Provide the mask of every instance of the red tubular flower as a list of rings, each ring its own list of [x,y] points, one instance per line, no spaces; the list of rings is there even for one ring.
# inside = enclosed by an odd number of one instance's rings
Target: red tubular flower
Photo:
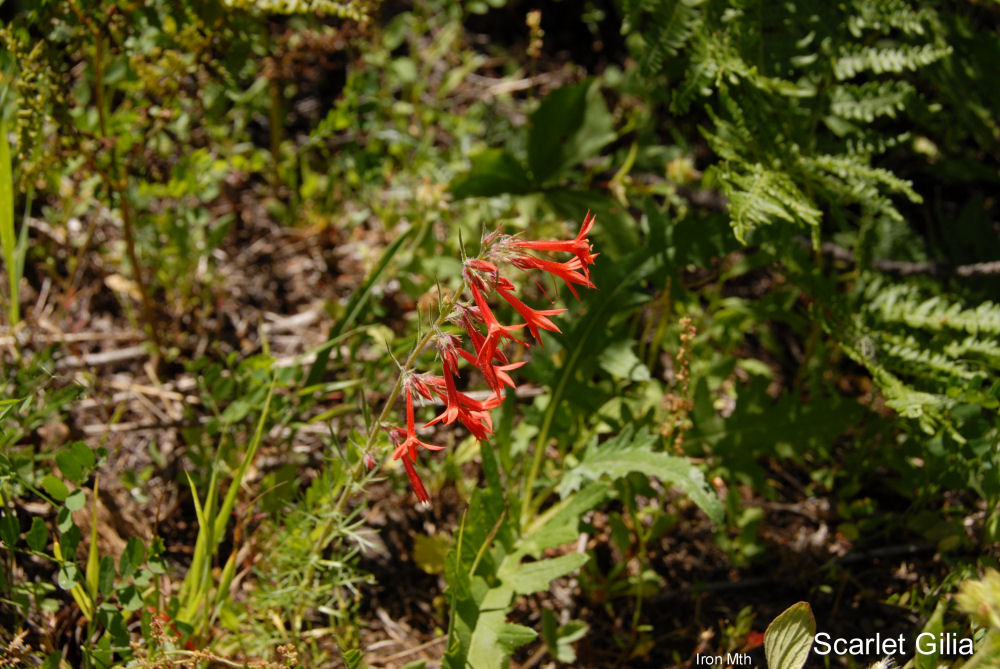
[[[557,326],[549,320],[546,316],[562,314],[567,309],[536,310],[523,303],[511,293],[509,289],[498,283],[496,292],[505,300],[526,320],[526,325],[537,343],[541,346],[542,342],[539,333],[539,328],[555,332],[561,332]]]
[[[478,401],[461,392],[456,391],[452,393],[448,388],[448,382],[447,378],[427,376],[425,380],[441,398],[446,400],[448,406],[444,412],[427,423],[426,427],[441,422],[447,424],[457,420],[463,424],[477,439],[484,440],[492,433],[493,427],[490,411],[502,402],[502,398],[492,397],[485,401]],[[463,350],[459,352],[468,355],[472,356]]]
[[[509,333],[525,327],[525,324],[514,326],[505,326],[499,323],[485,300],[474,284],[470,284],[470,289],[476,302],[480,315],[487,327],[487,334],[481,348],[477,350],[477,360],[482,362],[477,364],[480,368],[494,357],[498,346],[501,339],[506,338],[522,344],[527,345]]]
[[[404,385],[406,405],[406,428],[385,426],[394,447],[393,459],[402,459],[411,487],[421,503],[428,503],[430,498],[414,467],[419,447],[435,451],[443,448],[420,440],[416,433],[413,404],[414,391],[427,399],[439,398],[445,402],[444,410],[424,426],[461,422],[478,440],[485,440],[494,432],[491,411],[504,401],[504,386],[515,388],[515,383],[509,372],[527,363],[511,363],[500,347],[507,340],[530,346],[512,334],[525,326],[541,346],[540,330],[561,331],[549,317],[564,313],[566,308],[541,310],[532,308],[516,297],[516,286],[500,274],[499,263],[503,261],[525,271],[543,291],[532,270],[540,270],[562,280],[578,300],[577,286],[594,288],[589,271],[596,257],[587,236],[594,225],[595,217],[588,211],[575,238],[571,240],[521,240],[496,231],[482,238],[482,255],[464,261],[463,274],[475,305],[451,300],[451,311],[445,317],[452,323],[463,328],[468,335],[472,351],[465,350],[458,335],[444,333],[438,329],[439,320],[430,339],[435,340],[442,367],[441,377],[404,370]],[[493,394],[484,401],[477,400],[459,391],[456,384],[459,373],[459,357],[480,370]],[[494,290],[525,320],[524,324],[504,325],[498,321],[483,295]],[[546,254],[569,253],[574,257],[564,262],[532,256],[528,251],[540,251]],[[377,463],[366,452],[363,464],[371,470]]]
[[[538,258],[525,254],[521,254],[510,259],[511,264],[521,269],[527,270],[536,269],[547,272],[563,280],[576,298],[580,299],[572,284],[576,284],[591,288],[595,287],[588,277],[579,272],[584,266],[578,257],[562,263]]]
[[[429,495],[426,490],[412,463],[409,458],[403,457],[403,464],[410,482],[411,487],[416,495],[419,502],[423,504],[429,504],[430,500]]]
[[[429,450],[443,450],[443,447],[430,444],[420,441],[416,435],[415,429],[413,403],[411,389],[411,380],[406,381],[406,418],[407,422],[406,433],[406,438],[401,443],[397,444],[393,454],[393,459],[398,459],[408,455],[411,460],[416,461],[417,447],[421,446]]]
[[[512,245],[522,249],[541,250],[555,252],[566,252],[574,254],[580,262],[585,276],[589,279],[589,265],[593,264],[598,254],[592,254],[592,245],[586,237],[594,225],[596,218],[588,211],[576,238],[572,240],[539,240],[535,241],[515,240]]]
[[[478,331],[474,321],[482,322],[482,318],[479,313],[478,308],[471,308],[461,304],[456,304],[456,310],[460,314],[453,320],[463,326],[473,344],[473,349],[478,352],[486,341],[486,337]],[[506,364],[508,361],[505,354],[497,347],[494,352],[494,359],[501,363]],[[457,351],[461,354],[461,348]]]

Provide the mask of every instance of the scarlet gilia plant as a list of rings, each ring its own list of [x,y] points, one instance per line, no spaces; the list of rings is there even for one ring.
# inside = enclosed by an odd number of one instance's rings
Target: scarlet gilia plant
[[[497,232],[484,236],[478,257],[464,259],[462,287],[442,305],[439,316],[402,365],[400,377],[380,417],[379,427],[386,431],[394,447],[392,458],[402,460],[411,485],[420,503],[429,503],[429,496],[415,468],[420,448],[440,451],[443,447],[424,442],[418,436],[414,413],[414,397],[444,401],[445,409],[425,425],[460,423],[479,440],[487,440],[493,432],[491,411],[503,402],[505,389],[517,387],[509,372],[527,363],[511,363],[504,350],[505,344],[518,343],[524,346],[541,345],[540,330],[561,331],[549,317],[563,313],[567,309],[534,309],[515,296],[516,286],[501,273],[501,268],[511,266],[527,273],[546,292],[539,279],[549,274],[558,293],[557,279],[561,280],[577,298],[576,286],[594,288],[588,269],[596,257],[587,237],[596,219],[588,212],[576,237],[571,240],[529,241]],[[491,394],[485,400],[478,400],[458,390],[456,385],[462,362],[481,373]],[[413,366],[417,355],[428,345],[434,345],[441,363],[441,375],[416,372]],[[494,294],[505,301],[524,319],[524,323],[505,325],[497,319],[487,299]],[[405,428],[384,421],[401,388],[405,398]],[[572,258],[560,260],[557,254],[572,254]],[[370,470],[375,461],[365,459]],[[472,301],[463,300],[466,290]],[[539,257],[531,252],[542,252],[546,257]],[[449,324],[458,331],[449,333]],[[526,327],[530,340],[522,332]]]

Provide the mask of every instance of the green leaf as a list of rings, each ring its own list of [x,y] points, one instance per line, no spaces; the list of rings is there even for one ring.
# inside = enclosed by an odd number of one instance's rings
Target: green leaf
[[[0,118],[0,245],[2,249],[6,271],[8,276],[11,300],[8,306],[11,325],[17,325],[19,315],[17,303],[19,274],[15,271],[16,261],[15,257],[17,243],[14,227],[14,204],[12,170],[11,158],[6,123]]]
[[[71,511],[65,507],[60,508],[57,517],[57,529],[60,534],[66,533],[74,524]]]
[[[82,483],[85,479],[84,469],[73,453],[69,450],[61,450],[56,454],[55,459],[60,470],[67,479],[72,482],[78,484]]]
[[[90,470],[94,468],[96,464],[96,457],[92,449],[82,442],[74,442],[70,447],[73,456],[80,466],[86,470]]]
[[[43,551],[48,543],[49,533],[44,521],[38,517],[32,518],[32,524],[29,530],[26,534],[26,540],[30,548],[37,552]]]
[[[578,620],[573,620],[562,626],[558,626],[555,614],[550,609],[542,609],[542,633],[548,652],[561,663],[573,663],[577,660],[573,643],[585,636],[589,628],[587,624]]]
[[[77,582],[80,576],[80,571],[76,564],[71,562],[66,562],[61,565],[58,573],[57,580],[59,587],[65,590],[71,590]]]
[[[943,631],[943,614],[947,608],[948,600],[943,597],[938,603],[931,617],[920,632],[924,633],[928,633],[932,634],[934,638],[941,638],[940,636]],[[936,669],[939,664],[940,651],[936,644],[932,644],[933,648],[933,652],[927,653],[917,653],[915,657],[915,669]]]
[[[526,530],[519,547],[524,553],[538,557],[545,549],[575,541],[579,535],[579,522],[584,513],[594,508],[606,499],[610,486],[607,482],[598,481],[589,484],[551,507],[543,514],[537,517]]]
[[[576,467],[564,473],[559,489],[563,495],[578,488],[584,480],[596,480],[605,474],[616,480],[636,471],[655,477],[682,490],[717,524],[723,521],[723,507],[715,492],[707,483],[701,470],[684,458],[651,450],[658,439],[644,428],[633,438],[634,427],[628,426],[616,437],[601,445],[594,445],[587,450],[581,463]]]
[[[497,637],[497,641],[504,651],[509,654],[514,652],[519,647],[535,640],[538,636],[536,632],[530,628],[520,625],[512,623],[506,623],[501,629]]]
[[[600,367],[616,378],[633,381],[647,381],[650,377],[649,370],[633,351],[633,343],[629,341],[619,340],[607,347],[598,357]]]
[[[106,555],[101,558],[100,563],[98,581],[98,591],[105,596],[109,595],[113,588],[115,575],[115,569],[114,560],[110,555]]]
[[[141,540],[136,537],[130,537],[126,547],[122,553],[119,562],[119,571],[122,578],[129,578],[142,563],[145,555],[145,548]]]
[[[585,159],[595,155],[616,137],[611,116],[606,106],[596,81],[588,80],[578,84],[557,89],[548,96],[531,116],[528,137],[528,162],[536,184],[542,184]]]
[[[815,620],[808,602],[798,602],[787,609],[771,622],[766,630],[764,640],[765,652],[769,669],[800,669],[805,663],[813,643],[816,627]]]
[[[119,601],[126,610],[131,611],[136,611],[140,609],[143,603],[141,594],[135,586],[128,585],[121,588],[117,591],[117,596]]]
[[[554,558],[519,564],[510,560],[505,560],[503,567],[498,575],[505,583],[510,585],[516,594],[530,594],[548,589],[550,582],[571,572],[583,565],[589,559],[585,553],[571,553]]]
[[[489,197],[505,194],[524,194],[530,192],[532,185],[530,179],[518,160],[504,149],[486,149],[470,157],[471,166],[468,172],[453,179],[448,188],[456,200],[471,197]]]
[[[65,498],[65,507],[71,512],[77,511],[83,508],[86,504],[86,496],[82,489],[76,489]]]
[[[64,502],[69,493],[69,491],[65,483],[48,473],[42,480],[41,485],[50,496],[60,503]]]
[[[7,546],[12,548],[16,546],[20,533],[20,529],[19,522],[15,514],[4,512],[0,517],[0,537]]]
[[[419,660],[414,660],[402,666],[401,669],[426,669],[426,660],[422,659],[417,659]]]
[[[352,648],[354,649],[343,650],[341,654],[345,664],[348,669],[357,669],[363,665],[363,654],[358,648]]]

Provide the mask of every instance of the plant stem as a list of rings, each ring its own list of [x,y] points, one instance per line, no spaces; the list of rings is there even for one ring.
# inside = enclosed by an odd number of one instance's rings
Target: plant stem
[[[387,419],[403,387],[404,379],[413,367],[417,357],[431,340],[438,329],[444,324],[458,300],[465,290],[466,284],[463,276],[461,286],[443,305],[435,322],[418,340],[403,363],[395,382],[377,418],[369,428],[364,447],[366,452],[371,449],[383,424]],[[361,459],[350,473],[327,519],[321,528],[318,537],[313,543],[301,583],[302,587],[308,588],[315,574],[317,564],[320,554],[332,539],[333,531],[341,517],[341,513],[350,495],[365,478],[365,466]],[[293,628],[297,634],[301,628],[302,612],[300,604],[293,620]],[[384,459],[388,459],[388,453]]]
[[[110,191],[118,196],[126,245],[126,250],[132,269],[133,278],[140,294],[142,317],[155,348],[157,362],[162,358],[163,344],[154,320],[154,312],[137,253],[132,215],[128,192],[128,180],[127,169],[124,175],[118,176],[119,168],[116,151],[117,145],[117,137],[109,137],[106,117],[104,89],[104,40],[99,27],[91,22],[86,21],[94,40],[94,82],[95,96],[101,140],[110,139],[109,154],[111,166],[111,174],[101,173]]]

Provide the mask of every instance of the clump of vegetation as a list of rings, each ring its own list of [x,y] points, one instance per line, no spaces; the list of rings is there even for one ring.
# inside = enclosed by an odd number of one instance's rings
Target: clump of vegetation
[[[718,0],[591,0],[587,2],[163,2],[0,2],[0,244],[4,268],[0,374],[0,664],[32,666],[496,666],[537,664],[691,666],[708,655],[801,669],[819,629],[853,638],[874,632],[966,640],[976,654],[900,654],[899,666],[990,666],[996,653],[994,601],[999,530],[1000,244],[997,240],[999,10],[983,4],[797,0],[779,5]],[[828,656],[830,666],[890,666],[889,657]]]

